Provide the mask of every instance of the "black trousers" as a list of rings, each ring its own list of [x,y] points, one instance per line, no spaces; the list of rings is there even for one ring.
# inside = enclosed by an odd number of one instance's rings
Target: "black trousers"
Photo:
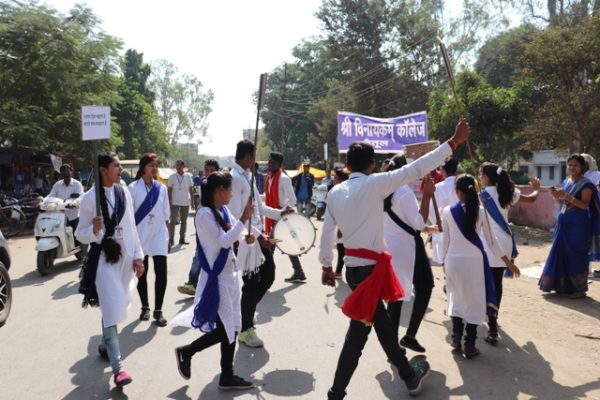
[[[162,310],[162,307],[167,285],[167,256],[152,256],[153,260],[155,275],[155,310]],[[139,279],[137,288],[141,301],[143,307],[149,307],[147,282],[147,278],[149,267],[149,256],[144,256],[144,273]]]
[[[371,326],[367,326],[361,322],[352,320],[346,335],[344,344],[338,361],[333,384],[328,393],[328,400],[341,399],[346,395],[345,390],[355,370],[371,330]],[[373,319],[373,325],[382,348],[392,363],[397,369],[400,376],[405,382],[414,378],[414,372],[409,364],[404,351],[400,348],[396,338],[395,329],[381,300],[379,300]],[[346,280],[353,291],[371,273],[374,266],[365,266],[363,267],[346,267]]]
[[[337,243],[336,247],[337,249],[337,260],[336,273],[342,273],[344,263],[343,259],[345,255],[345,248],[343,244],[344,243]]]
[[[477,325],[466,323],[466,328],[462,319],[458,317],[452,317],[453,328],[453,332],[452,337],[463,337],[463,329],[466,333],[465,340],[465,345],[470,346],[474,346],[477,336]]]
[[[503,293],[503,278],[506,267],[500,268],[491,268],[494,282],[498,306],[500,306],[501,301]],[[494,334],[498,334],[498,324],[497,322],[498,316],[497,312],[496,315],[492,315],[488,316],[488,324],[490,333]]]
[[[184,346],[182,350],[184,356],[192,357],[195,353],[199,352],[220,342],[221,352],[221,374],[228,377],[233,376],[233,361],[235,349],[235,340],[230,344],[225,329],[220,317],[217,317],[216,325],[216,329],[210,332],[205,334],[187,346]]]
[[[432,293],[434,285],[430,262],[415,266],[413,277],[413,284],[415,292],[414,302],[410,320],[406,335],[415,338],[418,330],[426,312]],[[389,303],[387,309],[389,315],[396,332],[396,341],[398,338],[398,331],[400,324],[402,305],[402,301]],[[403,290],[409,290],[407,287]]]
[[[261,247],[265,260],[256,273],[242,276],[243,282],[241,300],[242,332],[254,326],[253,321],[257,306],[273,283],[275,279],[275,265],[272,252],[268,249]]]

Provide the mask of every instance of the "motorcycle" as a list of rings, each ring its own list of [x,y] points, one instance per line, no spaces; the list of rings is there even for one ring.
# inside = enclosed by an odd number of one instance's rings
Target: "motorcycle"
[[[40,207],[43,212],[37,218],[34,229],[34,235],[37,241],[36,247],[37,255],[37,269],[42,276],[46,276],[54,264],[55,259],[59,258],[63,258],[74,255],[79,260],[83,260],[87,254],[88,246],[76,242],[74,235],[73,228],[67,225],[67,218],[65,214],[65,209],[78,209],[80,200],[79,194],[75,193],[68,199],[64,200],[57,198],[49,197],[44,200]]]
[[[321,220],[325,212],[327,203],[326,199],[328,191],[328,186],[325,184],[321,184],[313,189],[313,203],[316,208],[316,216],[317,220]]]

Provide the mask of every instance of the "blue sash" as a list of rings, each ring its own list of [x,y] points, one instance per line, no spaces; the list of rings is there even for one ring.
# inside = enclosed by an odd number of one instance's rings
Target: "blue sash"
[[[153,180],[152,186],[147,195],[142,203],[138,208],[135,213],[135,222],[137,226],[150,212],[158,200],[160,193],[160,184],[155,180]],[[144,181],[140,182],[145,185]],[[137,184],[140,184],[139,180]]]
[[[519,253],[518,252],[516,243],[514,237],[514,235],[509,226],[507,222],[504,218],[499,209],[496,203],[488,192],[484,188],[481,193],[485,203],[487,211],[492,218],[500,227],[503,231],[511,237],[512,241],[512,251],[511,258],[513,259],[517,257]]]
[[[568,179],[563,182],[563,187],[565,191],[577,199],[581,200],[581,193],[583,189],[588,188],[592,190],[592,195],[588,210],[592,228],[591,233],[591,237],[590,250],[588,254],[589,257],[589,261],[600,261],[600,195],[595,185],[588,179],[585,178],[575,183],[569,183]]]
[[[194,310],[192,322],[192,326],[204,332],[209,332],[215,329],[220,301],[219,284],[218,277],[226,265],[232,247],[221,249],[215,261],[212,270],[210,267],[207,259],[196,233],[196,245],[197,243],[196,256],[201,268],[207,275],[206,285],[203,291],[199,301]],[[230,225],[230,219],[226,207],[221,207],[220,211],[224,213],[224,220],[226,224]]]
[[[495,315],[498,309],[498,305],[494,283],[492,274],[487,255],[484,250],[482,242],[477,233],[468,236],[465,231],[465,213],[460,202],[458,202],[451,207],[451,212],[456,224],[465,238],[472,244],[478,248],[481,252],[483,257],[483,263],[487,311],[487,315]]]

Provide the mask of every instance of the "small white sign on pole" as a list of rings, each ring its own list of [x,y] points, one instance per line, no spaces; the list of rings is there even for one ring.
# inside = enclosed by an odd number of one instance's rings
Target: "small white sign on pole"
[[[110,107],[106,106],[81,106],[82,138],[83,141],[96,140],[105,140],[110,139],[111,133],[110,120],[111,122],[110,111]]]
[[[324,146],[324,158],[326,162],[328,159],[328,143],[324,143],[323,148]]]

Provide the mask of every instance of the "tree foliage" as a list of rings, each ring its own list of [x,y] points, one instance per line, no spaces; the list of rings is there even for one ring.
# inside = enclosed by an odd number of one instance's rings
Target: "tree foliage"
[[[180,139],[185,138],[189,141],[199,141],[206,136],[208,127],[207,118],[211,111],[211,103],[214,97],[213,92],[205,89],[203,84],[197,77],[187,74],[179,75],[177,67],[165,60],[158,60],[152,63],[153,72],[150,82],[150,87],[156,95],[155,105],[163,124],[167,130],[169,143],[174,146]]]
[[[0,142],[16,146],[28,146],[53,152],[64,152],[82,154],[80,138],[81,104],[100,104],[114,106],[118,100],[117,87],[119,83],[117,72],[120,41],[101,31],[99,22],[90,9],[83,6],[76,6],[65,16],[59,14],[53,9],[33,4],[7,3],[2,2],[0,9]],[[120,143],[116,134],[111,146]],[[118,132],[118,126],[113,126],[113,131]]]

